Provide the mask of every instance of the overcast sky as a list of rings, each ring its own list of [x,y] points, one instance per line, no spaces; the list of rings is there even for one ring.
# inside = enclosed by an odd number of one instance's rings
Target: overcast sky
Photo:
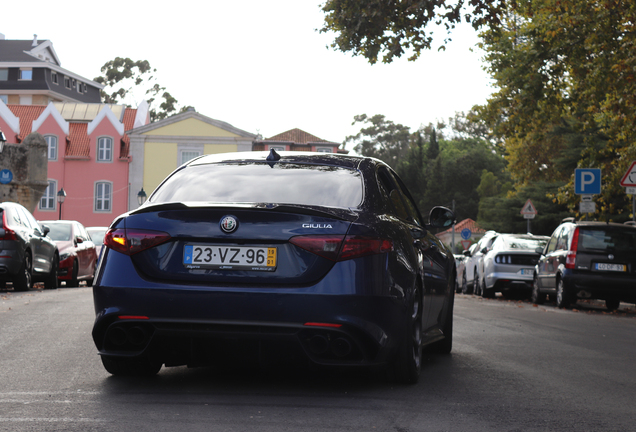
[[[320,8],[322,1],[303,0],[171,1],[57,2],[33,0],[27,2],[3,2],[0,32],[8,39],[46,39],[51,40],[63,67],[90,79],[99,75],[101,66],[116,56],[149,61],[157,70],[159,81],[183,105],[193,105],[199,113],[253,133],[260,133],[266,138],[296,127],[324,139],[339,142],[360,131],[361,125],[351,126],[356,114],[383,114],[390,120],[417,129],[420,125],[449,117],[458,111],[466,111],[476,104],[483,104],[492,90],[481,63],[482,53],[469,51],[478,40],[476,32],[466,25],[453,33],[453,40],[445,51],[426,51],[415,63],[400,59],[391,64],[369,65],[366,60],[326,48],[333,40],[333,34],[321,34],[316,30],[322,26],[324,15]]]

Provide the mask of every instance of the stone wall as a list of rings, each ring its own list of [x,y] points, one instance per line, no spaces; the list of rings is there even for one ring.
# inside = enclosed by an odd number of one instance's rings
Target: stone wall
[[[41,134],[34,132],[27,136],[21,144],[5,144],[4,149],[0,156],[0,170],[10,170],[14,176],[9,184],[0,183],[0,201],[18,202],[31,212],[35,210],[44,192],[48,186],[48,159],[46,142]]]

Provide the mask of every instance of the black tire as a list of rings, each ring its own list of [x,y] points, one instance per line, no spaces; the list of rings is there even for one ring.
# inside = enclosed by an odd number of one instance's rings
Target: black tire
[[[44,289],[54,289],[58,288],[59,284],[58,275],[59,259],[57,255],[55,255],[53,260],[52,265],[51,271],[44,281]]]
[[[480,290],[478,274],[477,270],[475,267],[473,277],[472,290],[474,295],[479,296],[481,295]]]
[[[426,351],[439,354],[448,354],[452,351],[453,337],[453,330],[454,298],[452,294],[443,324],[442,331],[445,336],[443,340],[434,343],[427,347]]]
[[[480,291],[482,298],[495,298],[495,291],[494,287],[492,288],[488,288],[486,287],[485,278],[481,281],[480,287],[481,285]]]
[[[557,287],[556,304],[558,308],[565,308],[569,307],[572,301],[569,293],[566,289],[563,281],[560,277],[557,281]]]
[[[152,362],[146,358],[131,359],[105,356],[101,356],[102,363],[105,369],[114,376],[154,376],[160,371],[162,364],[160,363]]]
[[[399,347],[396,360],[393,365],[393,370],[394,376],[397,382],[403,384],[413,384],[417,383],[421,372],[422,354],[422,299],[419,285],[414,291],[409,309],[409,315],[407,318],[407,323],[404,343]]]
[[[33,284],[32,267],[32,262],[30,252],[26,252],[23,263],[13,283],[14,291],[27,291],[31,289]]]
[[[471,294],[472,292],[472,286],[470,289],[467,283],[466,277],[466,273],[465,268],[463,272],[462,283],[462,293],[465,294]]]
[[[545,301],[546,295],[541,293],[538,281],[538,277],[536,275],[533,280],[533,286],[532,290],[531,299],[532,303],[539,305],[544,303]]]
[[[605,300],[606,308],[610,311],[614,311],[618,309],[620,305],[620,300],[618,299],[607,299]]]
[[[67,281],[67,287],[77,287],[79,286],[78,275],[78,265],[77,261],[74,261],[73,266],[72,272],[71,279]]]

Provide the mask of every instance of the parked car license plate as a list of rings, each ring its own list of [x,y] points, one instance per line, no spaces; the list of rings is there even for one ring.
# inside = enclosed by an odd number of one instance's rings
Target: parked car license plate
[[[532,275],[534,273],[534,269],[521,269],[521,274],[524,275]]]
[[[596,263],[595,265],[595,269],[597,270],[606,271],[617,271],[622,272],[626,271],[626,266],[621,264],[600,263]]]
[[[277,248],[273,247],[257,247],[235,246],[201,244],[187,244],[184,248],[183,265],[189,268],[207,268],[234,270],[275,271],[277,262]]]

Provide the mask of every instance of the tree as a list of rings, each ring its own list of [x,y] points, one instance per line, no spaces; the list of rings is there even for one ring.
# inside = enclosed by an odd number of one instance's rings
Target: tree
[[[501,25],[488,29],[481,35],[490,71],[499,89],[479,112],[497,136],[504,140],[510,169],[518,188],[536,181],[565,182],[564,186],[551,195],[574,211],[578,198],[573,193],[573,167],[602,168],[604,191],[596,200],[599,217],[604,218],[603,214],[620,215],[629,212],[629,201],[618,183],[630,162],[636,158],[636,74],[636,33],[633,28],[636,17],[636,2],[624,0],[599,0],[591,3],[586,0],[531,0],[517,3],[501,21]]]
[[[396,124],[391,121],[386,119],[384,115],[376,115],[369,117],[365,114],[355,116],[352,124],[361,123],[370,125],[353,136],[349,136],[345,139],[345,143],[355,143],[354,151],[362,155],[378,158],[395,168],[401,160],[405,158],[410,148],[410,129],[404,125]]]
[[[100,92],[104,103],[122,103],[130,105],[138,103],[141,98],[146,98],[150,108],[150,118],[151,122],[163,119],[177,112],[178,101],[162,86],[156,82],[156,69],[152,68],[147,60],[134,61],[129,58],[117,57],[113,60],[109,61],[102,66],[100,75],[93,80],[107,87]]]
[[[426,152],[427,159],[432,160],[436,159],[439,154],[439,145],[437,140],[436,133],[435,129],[433,129],[430,135],[429,141],[429,145],[427,149],[427,154]]]
[[[383,53],[382,62],[389,63],[402,56],[406,50],[412,51],[408,60],[414,60],[418,58],[422,50],[430,49],[433,40],[431,26],[443,24],[449,33],[460,21],[471,22],[474,28],[497,25],[506,4],[505,0],[385,0],[327,0],[322,8],[325,13],[325,22],[321,32],[334,31],[337,35],[335,41],[331,44],[332,48],[364,57],[372,64],[377,63],[379,54]],[[468,13],[463,9],[466,4],[472,5],[472,12]],[[447,38],[444,43],[451,39]]]

